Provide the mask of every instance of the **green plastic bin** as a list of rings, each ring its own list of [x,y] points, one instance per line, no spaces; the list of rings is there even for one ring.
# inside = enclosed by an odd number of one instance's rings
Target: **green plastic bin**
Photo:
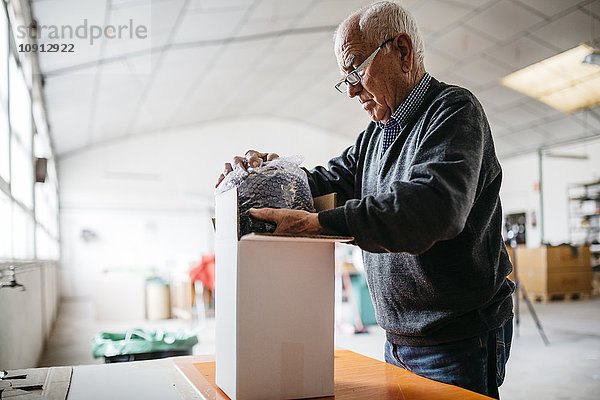
[[[351,277],[351,281],[355,300],[356,300],[361,320],[363,325],[377,325],[374,307],[370,295],[365,275],[363,274],[353,274]]]
[[[125,332],[114,333],[108,332],[103,332],[96,335],[92,341],[93,356],[96,358],[104,357],[106,363],[122,362],[154,359],[192,354],[192,349],[198,342],[196,333],[188,330],[165,331],[160,329],[154,330],[133,329]]]

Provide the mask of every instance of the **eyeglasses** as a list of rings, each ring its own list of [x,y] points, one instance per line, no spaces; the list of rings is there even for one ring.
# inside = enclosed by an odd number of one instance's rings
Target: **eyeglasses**
[[[334,86],[336,90],[343,94],[346,94],[351,86],[357,85],[361,80],[361,76],[360,74],[375,57],[380,50],[388,43],[395,39],[391,38],[382,43],[368,58],[355,69],[347,75]]]

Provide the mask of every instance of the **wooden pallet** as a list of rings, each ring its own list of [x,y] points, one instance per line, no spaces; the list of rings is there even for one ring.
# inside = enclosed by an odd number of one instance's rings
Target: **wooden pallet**
[[[557,293],[528,293],[529,301],[540,301],[545,303],[556,300],[560,301],[583,300],[589,300],[591,296],[591,292],[589,291],[587,292],[579,292]]]
[[[592,295],[596,296],[600,294],[600,271],[593,271],[592,276]]]

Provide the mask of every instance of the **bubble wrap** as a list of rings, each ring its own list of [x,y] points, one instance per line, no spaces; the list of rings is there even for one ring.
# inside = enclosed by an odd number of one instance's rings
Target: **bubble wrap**
[[[272,233],[276,227],[274,223],[257,220],[249,215],[249,208],[261,208],[265,207],[295,209],[313,212],[315,211],[312,197],[306,174],[299,166],[303,160],[300,156],[279,157],[272,161],[264,162],[257,168],[247,167],[247,172],[238,166],[228,174],[216,190],[216,194],[238,187],[238,197],[240,232],[240,236],[253,232]]]

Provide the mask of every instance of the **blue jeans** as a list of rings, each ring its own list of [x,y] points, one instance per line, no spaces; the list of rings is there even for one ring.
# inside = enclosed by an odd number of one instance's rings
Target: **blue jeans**
[[[502,327],[488,332],[482,335],[460,341],[431,346],[405,346],[395,345],[386,340],[385,347],[385,361],[396,366],[403,368],[430,379],[454,385],[495,398],[499,398],[498,387],[503,383],[505,372],[505,365],[509,357],[513,327],[511,317]]]

